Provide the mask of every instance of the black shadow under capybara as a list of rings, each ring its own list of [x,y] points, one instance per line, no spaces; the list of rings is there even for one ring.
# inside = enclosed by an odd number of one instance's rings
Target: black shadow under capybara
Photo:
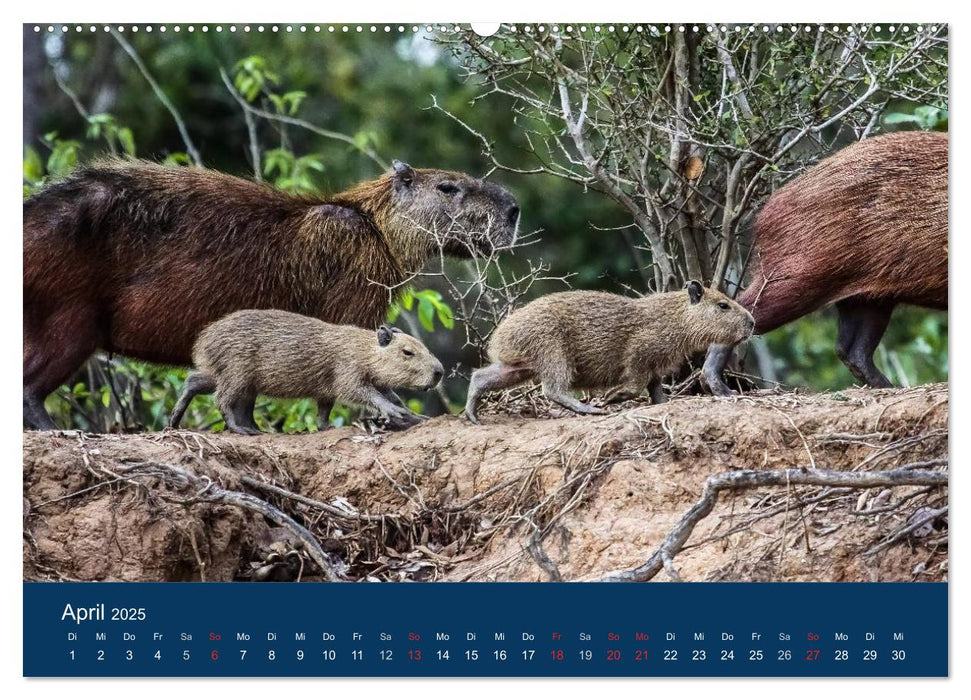
[[[755,217],[754,232],[759,255],[753,265],[754,275],[737,301],[752,313],[758,334],[768,332],[828,304],[835,302],[838,314],[837,354],[858,381],[874,387],[892,386],[872,360],[896,304],[910,304],[936,309],[948,309],[948,135],[934,132],[901,132],[870,138],[843,149],[790,182],[772,196]],[[732,393],[720,377],[731,353],[731,346],[713,345],[705,361],[704,376],[713,393],[724,396]]]
[[[267,308],[287,310],[334,323],[373,327],[382,321],[393,289],[440,251],[456,256],[488,255],[515,242],[520,210],[512,196],[500,186],[456,172],[416,169],[396,161],[391,172],[326,199],[286,194],[266,185],[199,168],[168,168],[140,161],[112,160],[83,168],[24,201],[24,423],[45,430],[55,426],[43,406],[44,398],[65,380],[98,348],[150,361],[187,366],[194,339],[205,326],[235,310]]]
[[[617,388],[614,398],[640,394],[646,386],[655,404],[666,400],[659,381],[678,370],[690,355],[705,350],[712,343],[737,344],[750,336],[754,324],[750,313],[717,290],[706,289],[697,281],[688,281],[685,291],[654,294],[635,299],[605,292],[585,291],[563,292],[546,295],[518,309],[500,323],[490,339],[488,353],[493,364],[472,373],[465,413],[472,422],[477,422],[476,406],[482,393],[505,388],[536,378],[541,382],[546,397],[580,414],[604,413],[600,409],[581,402],[568,393],[572,389],[594,389]]]
[[[195,371],[191,372],[170,418],[170,427],[177,427],[192,398],[201,393],[214,393],[229,430],[245,434],[260,434],[252,415],[257,394],[281,398],[315,398],[318,404],[319,426],[324,427],[335,400],[376,408],[395,427],[407,427],[424,419],[405,407],[394,393],[394,388],[432,389],[443,377],[442,365],[417,338],[383,325],[377,333],[353,326],[329,324],[314,318],[277,310],[246,310],[233,313],[207,326],[196,341],[192,354]]]

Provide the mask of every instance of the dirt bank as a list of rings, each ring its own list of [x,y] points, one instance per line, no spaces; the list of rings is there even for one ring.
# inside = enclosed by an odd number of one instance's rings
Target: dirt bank
[[[908,474],[946,471],[949,402],[946,384],[911,389],[806,394],[765,392],[738,398],[685,397],[657,407],[628,402],[604,417],[566,417],[528,395],[511,402],[515,415],[482,412],[481,427],[453,417],[436,418],[403,433],[372,433],[355,426],[312,434],[247,437],[179,431],[132,435],[24,432],[24,577],[28,580],[317,580],[322,573],[289,527],[217,494],[247,493],[311,532],[336,575],[347,580],[591,580],[644,563],[701,497],[707,478],[726,471],[799,468],[856,475],[906,469]],[[947,575],[946,486],[857,487],[784,484],[721,492],[713,511],[698,522],[685,546],[653,580],[774,580],[869,581],[945,580]]]

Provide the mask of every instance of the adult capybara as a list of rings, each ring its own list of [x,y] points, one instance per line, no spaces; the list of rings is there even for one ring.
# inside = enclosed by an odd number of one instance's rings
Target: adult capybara
[[[145,162],[114,160],[78,170],[65,180],[51,184],[24,202],[24,422],[33,428],[49,429],[55,426],[43,406],[44,397],[66,380],[97,348],[151,361],[187,366],[194,340],[206,325],[238,309],[283,309],[333,323],[375,327],[384,317],[394,289],[440,251],[460,258],[487,254],[514,243],[520,210],[512,196],[499,186],[457,172],[417,169],[396,161],[392,172],[328,198],[294,196],[261,184],[200,168],[168,168]]]
[[[910,304],[946,310],[948,297],[948,135],[934,132],[901,132],[867,139],[843,149],[785,185],[773,195],[755,217],[754,232],[759,255],[754,264],[752,280],[737,301],[755,317],[755,334],[768,332],[832,302],[836,304],[838,315],[837,354],[859,381],[876,388],[892,385],[874,364],[873,356],[897,304]],[[720,375],[731,354],[731,346],[715,345],[709,350],[704,369],[706,381],[714,394],[731,394]]]
[[[546,397],[580,414],[604,413],[602,409],[581,402],[568,393],[572,389],[616,388],[614,399],[638,394],[647,388],[655,404],[666,400],[659,381],[678,370],[689,356],[706,349],[712,343],[738,343],[750,336],[754,325],[751,314],[717,290],[705,289],[698,281],[688,281],[685,291],[654,294],[635,299],[594,290],[548,294],[517,310],[501,322],[490,339],[488,352],[493,364],[473,372],[468,393],[465,416],[477,423],[476,406],[481,393],[501,389],[535,378],[541,382]]]
[[[285,398],[313,397],[318,403],[319,424],[324,427],[335,399],[377,409],[395,427],[409,427],[424,418],[406,408],[394,393],[394,388],[432,389],[443,377],[442,365],[417,338],[383,325],[375,332],[352,326],[326,323],[314,318],[277,310],[245,310],[233,313],[207,326],[196,341],[193,351],[194,372],[190,373],[170,419],[170,427],[177,427],[192,398],[198,394],[214,392],[228,429],[243,434],[260,434],[252,415],[257,395]]]

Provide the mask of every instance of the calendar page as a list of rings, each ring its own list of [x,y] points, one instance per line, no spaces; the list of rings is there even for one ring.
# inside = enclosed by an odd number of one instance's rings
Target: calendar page
[[[650,23],[634,23],[305,23],[27,24],[23,25],[23,673],[27,677],[587,677],[939,677],[948,675],[948,26],[941,23]]]

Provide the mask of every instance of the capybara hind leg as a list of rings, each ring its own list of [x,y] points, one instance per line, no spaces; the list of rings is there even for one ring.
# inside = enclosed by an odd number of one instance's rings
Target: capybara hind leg
[[[211,375],[201,372],[192,372],[187,377],[184,388],[176,404],[170,417],[168,425],[172,428],[177,428],[184,414],[193,398],[200,394],[208,394],[213,393],[216,389],[216,384],[215,380]]]
[[[891,382],[879,371],[874,362],[873,355],[889,323],[895,305],[868,302],[852,298],[836,303],[839,317],[836,350],[837,354],[856,379],[872,387],[883,388],[892,386]]]
[[[566,389],[544,382],[542,387],[545,396],[558,404],[579,414],[604,414],[608,413],[604,409],[598,408],[580,401],[570,394]]]
[[[536,375],[531,367],[512,366],[496,363],[473,372],[468,390],[466,406],[463,415],[476,425],[479,421],[476,412],[478,401],[483,393],[508,388],[532,379]]]
[[[44,395],[30,394],[28,389],[25,386],[23,400],[23,423],[34,430],[56,430],[56,425],[44,407]]]
[[[246,435],[257,435],[261,433],[254,421],[253,412],[255,405],[255,394],[249,393],[236,393],[219,396],[219,403],[227,428],[234,432]]]
[[[68,379],[98,347],[98,338],[94,330],[96,326],[94,316],[83,308],[64,310],[45,319],[41,327],[24,320],[23,399],[23,421],[29,427],[41,430],[56,429],[55,425],[44,407],[44,399]]]

